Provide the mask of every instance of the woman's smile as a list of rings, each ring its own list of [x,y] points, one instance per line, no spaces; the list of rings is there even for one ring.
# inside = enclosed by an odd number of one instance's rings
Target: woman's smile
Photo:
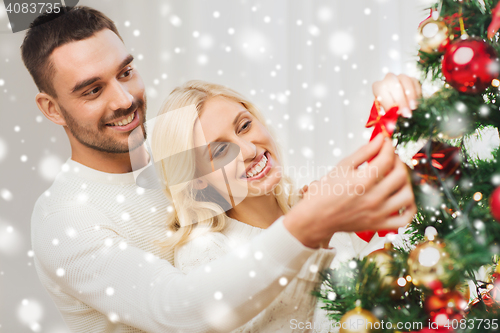
[[[269,152],[265,150],[265,152],[261,154],[260,158],[257,158],[256,161],[249,165],[245,173],[241,178],[250,181],[261,179],[267,175],[271,169],[273,165],[272,159]]]

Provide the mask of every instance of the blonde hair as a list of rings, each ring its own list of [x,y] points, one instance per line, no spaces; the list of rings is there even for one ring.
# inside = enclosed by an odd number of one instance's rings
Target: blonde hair
[[[194,189],[192,182],[184,182],[179,185],[179,179],[196,179],[194,148],[194,125],[197,118],[200,114],[204,104],[210,98],[218,96],[241,103],[271,134],[274,140],[276,135],[267,127],[263,116],[254,104],[237,92],[224,86],[198,80],[191,80],[173,90],[160,108],[152,134],[151,143],[152,151],[156,161],[158,156],[165,157],[180,153],[181,158],[171,159],[165,158],[156,164],[157,172],[161,180],[164,193],[171,202],[175,202],[174,211],[167,217],[167,228],[172,234],[164,241],[158,243],[162,246],[169,247],[180,246],[192,239],[195,229],[203,226],[202,231],[220,231],[224,229],[227,219],[225,211],[217,201],[217,192],[209,186],[203,190]],[[285,214],[298,199],[298,195],[294,192],[293,183],[289,177],[283,175],[273,191],[279,206]],[[281,150],[278,146],[276,157],[281,166],[283,161]],[[202,200],[211,197],[210,201]],[[173,187],[168,184],[178,184]]]

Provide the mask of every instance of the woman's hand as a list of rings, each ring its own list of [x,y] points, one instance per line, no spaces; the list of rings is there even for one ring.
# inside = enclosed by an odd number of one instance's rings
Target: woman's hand
[[[305,193],[306,193],[308,189],[308,185],[304,185],[299,191],[299,197],[302,199]]]
[[[345,158],[326,175],[319,180],[311,183],[303,194],[303,198],[285,216],[283,223],[290,233],[304,245],[312,248],[325,247],[334,233],[339,231],[352,232],[368,230],[396,229],[404,226],[411,221],[416,210],[412,188],[407,172],[407,167],[396,155],[391,141],[380,134],[353,154]],[[393,216],[392,213],[401,209],[404,208],[401,215]],[[365,168],[360,167],[368,160],[372,160]]]
[[[416,78],[410,77],[404,74],[396,75],[392,73],[388,73],[383,80],[377,81],[372,85],[373,95],[377,98],[381,105],[385,110],[389,110],[391,107],[398,106],[399,108],[399,114],[405,117],[411,117],[412,111],[417,108],[418,98],[421,98],[421,87],[420,83]]]

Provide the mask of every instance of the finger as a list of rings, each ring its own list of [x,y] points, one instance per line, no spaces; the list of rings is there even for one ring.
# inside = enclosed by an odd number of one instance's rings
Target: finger
[[[405,117],[411,116],[411,110],[410,110],[408,102],[403,86],[397,77],[395,78],[396,82],[392,82],[391,86],[390,87],[390,93],[395,101],[397,106],[399,107],[399,112],[397,112],[401,114]]]
[[[409,184],[408,176],[406,168],[402,162],[396,159],[394,168],[378,183],[374,186],[372,190],[375,195],[382,200],[387,204],[391,197],[397,192]],[[399,206],[397,209],[401,208],[403,206]],[[389,213],[394,212],[394,210],[390,212]]]
[[[368,170],[370,177],[371,181],[368,183],[374,184],[378,182],[385,177],[394,166],[394,160],[396,156],[394,149],[390,140],[385,140],[383,145],[380,151],[376,157],[370,162],[368,166],[369,170]],[[375,173],[375,177],[371,176]]]
[[[308,189],[308,185],[304,185],[299,191],[299,196],[302,197],[303,197],[304,193],[306,193]]]
[[[400,227],[404,227],[408,225],[412,220],[417,211],[416,205],[414,203],[413,205],[406,207],[406,209],[402,215],[398,215],[389,217],[386,221],[377,226],[378,230],[383,229],[396,229]]]
[[[417,99],[415,102],[417,103],[417,105],[415,105],[415,109],[418,106],[418,98],[421,98],[422,96],[422,90],[420,82],[415,78],[412,78],[412,81],[414,85],[416,93]]]
[[[396,102],[390,92],[390,84],[389,86],[388,81],[389,73],[384,80],[374,83],[372,87],[373,93],[376,98],[380,103],[380,104],[385,110],[389,110],[393,106],[397,105]],[[393,75],[392,73],[389,74]]]
[[[420,81],[416,78],[412,77],[412,80],[414,84],[417,96],[417,98],[421,97],[422,95],[422,89]]]
[[[416,109],[416,104],[417,94],[416,87],[415,87],[413,79],[406,75],[402,74],[398,76],[398,78],[401,84],[408,103],[409,108],[412,110]],[[411,110],[410,113],[411,115]]]
[[[364,145],[360,148],[354,153],[342,160],[338,165],[341,166],[352,166],[355,168],[377,155],[383,146],[384,141],[385,142],[383,134],[379,133],[376,137],[367,144]]]
[[[385,202],[380,209],[381,216],[387,216],[399,211],[402,207],[406,207],[411,206],[414,202],[414,197],[412,189],[410,184],[407,184],[398,191],[387,200]]]

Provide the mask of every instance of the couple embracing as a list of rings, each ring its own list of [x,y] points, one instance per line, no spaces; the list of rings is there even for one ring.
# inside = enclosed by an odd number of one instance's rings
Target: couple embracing
[[[21,47],[22,57],[40,92],[36,97],[38,108],[48,119],[64,128],[71,146],[71,155],[52,185],[36,202],[32,218],[32,244],[37,273],[72,332],[302,332],[306,330],[291,327],[290,322],[311,322],[317,303],[310,293],[319,283],[319,273],[330,265],[337,251],[348,244],[346,238],[361,242],[348,232],[399,228],[410,222],[416,209],[405,166],[394,152],[391,142],[379,136],[335,166],[350,172],[332,172],[300,191],[295,190],[290,179],[285,175],[281,151],[264,117],[251,101],[230,88],[201,81],[190,81],[177,88],[166,98],[152,127],[146,126],[146,95],[142,79],[113,22],[102,13],[87,7],[63,8],[60,14],[46,14],[33,21]],[[395,105],[408,112],[421,90],[413,78],[391,75],[374,84],[374,92],[385,108]],[[148,168],[155,168],[160,188],[139,187],[136,176]],[[367,172],[358,167],[371,160],[367,167],[376,171]],[[365,189],[360,195],[352,191],[357,185]],[[145,139],[150,141],[151,151],[145,148]],[[342,194],[328,189],[343,188]]]

